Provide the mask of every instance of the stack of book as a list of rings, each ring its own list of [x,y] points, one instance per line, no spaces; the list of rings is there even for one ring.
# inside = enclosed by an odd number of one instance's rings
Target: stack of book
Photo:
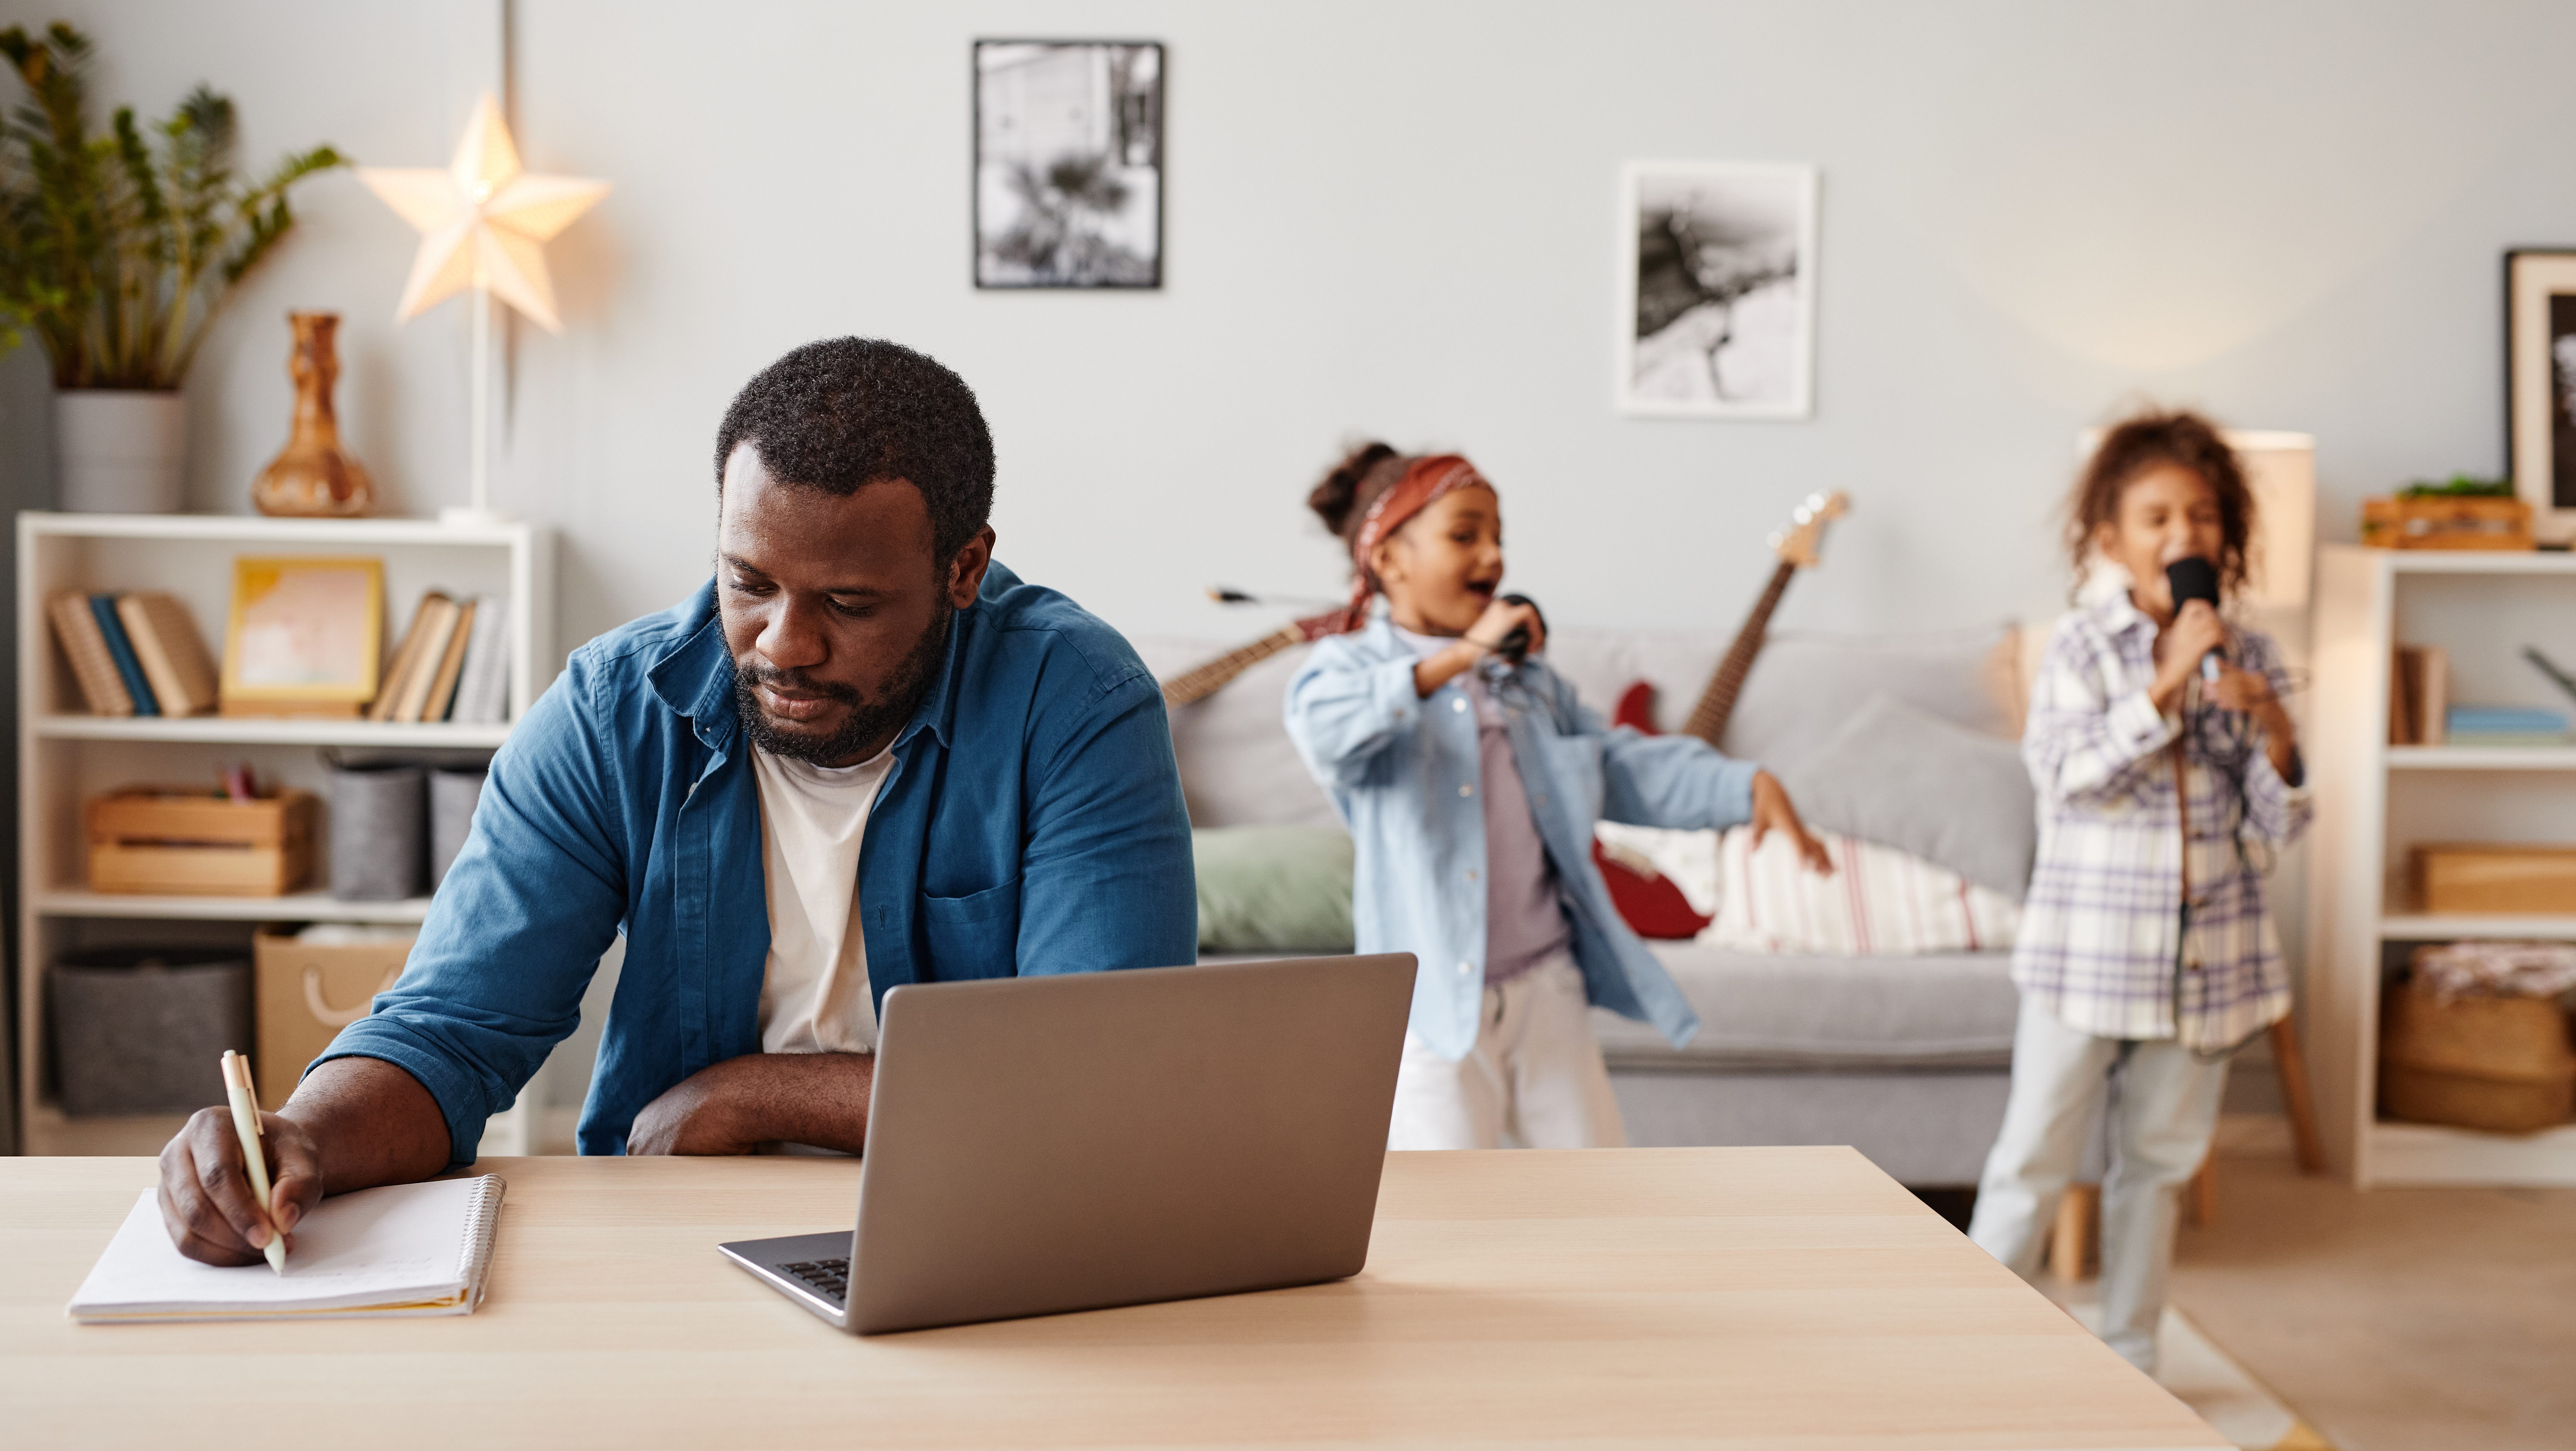
[[[109,716],[189,716],[210,712],[217,706],[219,676],[187,607],[169,594],[155,591],[91,594],[67,591],[50,596],[47,614],[91,713]]]
[[[456,598],[434,589],[424,595],[385,672],[378,695],[366,714],[371,721],[498,724],[506,715],[509,659],[506,599],[490,596]]]
[[[2456,746],[2539,747],[2568,745],[2569,720],[2565,714],[2553,710],[2521,707],[2453,706],[2447,712],[2448,743]]]

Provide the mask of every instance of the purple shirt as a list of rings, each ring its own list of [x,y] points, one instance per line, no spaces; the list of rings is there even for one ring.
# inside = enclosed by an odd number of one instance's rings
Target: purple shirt
[[[1547,856],[1511,746],[1502,711],[1491,698],[1478,671],[1470,669],[1462,678],[1478,724],[1479,760],[1486,845],[1487,933],[1484,980],[1488,986],[1511,980],[1567,948],[1570,936],[1556,874]],[[1398,628],[1398,636],[1422,658],[1436,654],[1456,641],[1418,635]]]

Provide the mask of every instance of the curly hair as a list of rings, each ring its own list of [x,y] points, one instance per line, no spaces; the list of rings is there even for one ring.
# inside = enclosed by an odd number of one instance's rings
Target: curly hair
[[[2224,591],[2232,595],[2246,582],[2256,505],[2238,460],[2211,420],[2189,410],[2147,410],[2123,421],[2108,431],[2079,478],[2067,504],[2066,544],[2071,564],[2080,578],[2087,566],[2098,529],[2117,520],[2121,499],[2128,485],[2155,467],[2169,464],[2191,471],[2209,485],[2219,505],[2222,542],[2217,566]]]
[[[956,374],[928,356],[888,341],[845,336],[798,346],[758,373],[731,401],[717,433],[714,466],[719,495],[727,462],[739,444],[752,443],[768,473],[782,481],[846,497],[869,483],[901,480],[917,487],[928,511],[935,560],[944,563],[987,525],[996,469],[991,437],[970,387]]]

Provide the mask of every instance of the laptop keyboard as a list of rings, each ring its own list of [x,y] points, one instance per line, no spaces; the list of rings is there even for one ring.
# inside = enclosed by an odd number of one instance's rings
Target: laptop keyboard
[[[839,1257],[813,1261],[788,1263],[777,1266],[780,1271],[795,1278],[835,1305],[845,1305],[850,1262],[847,1257]]]

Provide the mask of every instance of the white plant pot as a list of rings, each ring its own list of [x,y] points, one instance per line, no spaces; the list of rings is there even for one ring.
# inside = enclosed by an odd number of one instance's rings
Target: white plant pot
[[[181,510],[184,486],[184,403],[178,392],[106,390],[65,390],[56,395],[56,444],[60,508],[75,513],[169,513]]]

